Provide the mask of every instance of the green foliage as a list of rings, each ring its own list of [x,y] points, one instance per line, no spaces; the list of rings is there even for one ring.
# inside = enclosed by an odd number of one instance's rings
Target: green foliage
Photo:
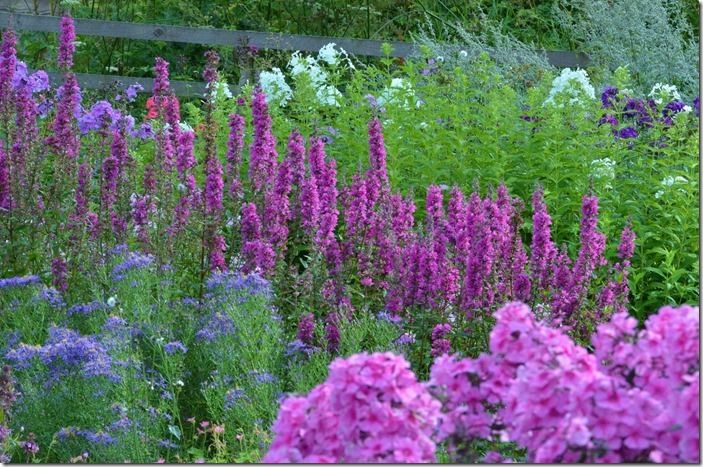
[[[699,93],[698,86],[699,79],[698,62],[699,41],[690,23],[684,19],[684,12],[696,9],[680,0],[628,0],[606,1],[561,0],[555,7],[556,16],[564,28],[568,30],[577,42],[578,48],[589,55],[594,64],[609,70],[621,65],[627,65],[633,75],[635,88],[642,92],[647,91],[654,83],[661,82],[677,85],[687,97],[692,98]]]

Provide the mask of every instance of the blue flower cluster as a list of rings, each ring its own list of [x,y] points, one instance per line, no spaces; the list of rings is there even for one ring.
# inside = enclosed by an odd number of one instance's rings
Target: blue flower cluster
[[[0,289],[19,287],[25,287],[29,285],[39,284],[41,281],[39,277],[35,275],[28,275],[26,276],[22,276],[0,279]]]
[[[125,255],[124,260],[113,267],[112,276],[113,281],[118,282],[123,280],[130,271],[134,270],[147,268],[153,264],[154,260],[154,256],[149,254],[145,254],[138,252],[130,252]]]
[[[204,327],[196,333],[195,337],[197,341],[211,342],[221,336],[234,334],[236,330],[234,322],[231,317],[220,312],[215,312],[209,316]]]
[[[107,350],[95,336],[82,336],[78,332],[65,328],[52,326],[49,330],[49,337],[43,346],[32,346],[23,344],[7,353],[6,357],[8,361],[13,362],[16,369],[23,369],[28,367],[37,359],[48,368],[49,372],[46,384],[49,386],[66,376],[74,374],[79,374],[86,378],[105,377],[114,382],[120,382],[120,376],[113,371],[112,359],[108,354]]]

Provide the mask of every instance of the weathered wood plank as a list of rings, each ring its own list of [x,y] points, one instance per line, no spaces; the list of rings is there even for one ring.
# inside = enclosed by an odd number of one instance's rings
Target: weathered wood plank
[[[151,93],[153,89],[153,79],[149,78],[109,75],[82,73],[75,73],[80,86],[87,89],[101,89],[103,90],[111,88],[122,90],[133,84],[137,83],[145,88],[139,92],[147,93]],[[205,91],[205,82],[189,81],[170,80],[171,87],[178,96],[202,96]],[[63,81],[63,73],[52,71],[47,73],[53,86],[60,86]],[[230,85],[230,90],[235,94],[237,90],[235,86]]]
[[[199,28],[140,23],[134,23],[75,18],[74,23],[78,34],[108,37],[125,38],[139,40],[158,40],[196,44],[237,46],[252,45],[262,49],[316,51],[327,43],[334,42],[348,52],[357,55],[381,56],[381,41],[358,39],[295,35],[249,31],[239,31],[210,28]],[[0,27],[46,32],[58,32],[60,17],[0,12]],[[393,56],[400,57],[409,55],[416,49],[413,44],[389,41],[393,48]]]
[[[140,23],[119,22],[79,18],[75,20],[77,34],[108,37],[125,38],[139,40],[156,40],[207,45],[219,45],[238,46],[251,45],[262,49],[285,50],[297,50],[309,52],[317,51],[326,44],[333,42],[353,55],[382,56],[381,47],[384,41],[361,39],[298,35],[249,31],[239,31],[210,28],[199,28]],[[58,32],[60,18],[53,16],[19,14],[0,12],[0,27],[45,32]],[[546,51],[549,62],[558,67],[584,67],[588,65],[588,58],[585,54],[565,51]],[[415,44],[393,41],[386,41],[392,45],[392,57],[406,57],[418,52],[418,48]]]

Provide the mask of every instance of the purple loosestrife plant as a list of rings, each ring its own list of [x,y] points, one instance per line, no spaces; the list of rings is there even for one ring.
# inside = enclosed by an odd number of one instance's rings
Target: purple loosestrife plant
[[[75,52],[75,41],[76,37],[73,19],[69,16],[63,16],[60,22],[59,45],[57,61],[59,68],[63,70],[68,70],[72,68],[73,64],[73,56]]]
[[[223,206],[223,190],[224,184],[222,176],[222,166],[215,153],[213,156],[208,158],[206,165],[206,176],[204,198],[205,196],[205,211],[206,215],[218,218],[221,213]]]
[[[52,261],[51,265],[52,277],[52,282],[54,286],[61,292],[65,292],[68,288],[67,273],[67,264],[63,259],[59,257],[55,257]]]
[[[312,345],[313,343],[315,328],[315,321],[313,313],[307,313],[302,315],[300,319],[298,324],[298,328],[296,336],[300,341],[307,345]]]
[[[240,178],[240,174],[242,159],[242,153],[244,145],[244,138],[245,122],[244,117],[236,113],[229,114],[229,127],[230,131],[228,141],[226,158],[227,160],[226,174],[227,178],[227,190],[230,197],[234,200],[238,200],[242,195],[242,186]]]
[[[0,104],[4,119],[8,115],[11,107],[14,96],[14,92],[12,83],[17,65],[16,50],[16,37],[14,31],[10,30],[6,30],[3,34],[2,44],[0,46]]]
[[[210,271],[227,271],[227,266],[224,254],[226,249],[225,238],[221,235],[215,235],[212,241],[213,245],[210,254],[209,259]]]
[[[12,208],[13,205],[10,181],[10,166],[8,158],[4,150],[0,146],[0,212],[4,211],[9,212]]]
[[[536,287],[536,293],[547,289],[550,283],[550,265],[553,262],[557,252],[551,236],[551,227],[552,221],[543,198],[544,193],[542,188],[537,188],[532,196],[533,218],[533,232],[532,236],[530,265],[531,279],[534,287]]]
[[[252,101],[252,110],[254,130],[253,140],[250,149],[249,176],[253,188],[255,192],[265,191],[266,188],[273,186],[278,162],[277,163],[276,141],[271,129],[272,122],[268,110],[265,93],[257,88],[254,93]]]

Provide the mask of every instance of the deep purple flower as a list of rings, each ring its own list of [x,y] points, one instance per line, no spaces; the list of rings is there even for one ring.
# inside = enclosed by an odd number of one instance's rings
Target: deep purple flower
[[[669,102],[664,108],[663,111],[663,115],[665,116],[677,113],[683,111],[685,104],[684,102],[679,100]]]
[[[216,156],[208,158],[206,165],[205,198],[205,211],[207,215],[218,217],[222,210],[223,189],[224,185],[222,175],[222,166],[219,160]]]
[[[39,452],[39,447],[37,443],[36,444],[36,439],[34,433],[29,433],[27,440],[19,443],[21,448],[23,449],[26,454],[30,454],[34,455]]]
[[[639,135],[636,129],[632,127],[625,127],[618,131],[617,136],[618,137],[622,139],[624,139],[637,138]]]
[[[608,85],[604,89],[601,96],[602,108],[608,108],[612,107],[615,102],[617,97],[618,91],[617,87],[612,86]]]
[[[619,123],[618,119],[613,115],[611,114],[606,114],[598,121],[598,125],[600,126],[606,123],[607,123],[613,126],[617,126]]]
[[[693,100],[693,107],[696,117],[700,117],[700,101],[699,96],[696,96]]]

